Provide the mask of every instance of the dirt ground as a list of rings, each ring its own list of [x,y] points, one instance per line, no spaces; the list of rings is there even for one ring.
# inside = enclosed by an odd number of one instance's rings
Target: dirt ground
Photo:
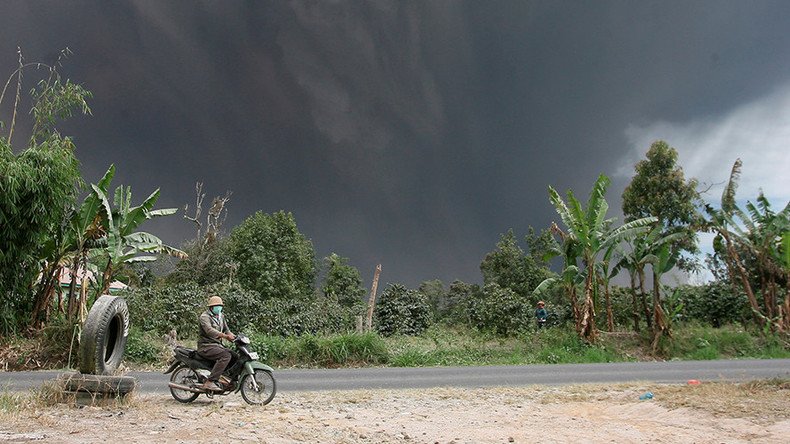
[[[597,442],[784,443],[790,434],[790,384],[710,384],[697,386],[644,384],[608,386],[590,385],[555,387],[349,391],[279,394],[270,405],[262,407],[247,406],[237,394],[210,400],[204,397],[189,405],[179,404],[167,395],[137,396],[120,404],[80,407],[67,404],[47,405],[39,400],[23,402],[16,411],[0,411],[0,442],[98,443],[103,442],[162,442],[166,443],[245,442],[290,443],[294,442],[361,443],[413,442],[418,443]],[[640,401],[638,397],[649,390],[654,394],[653,399]]]

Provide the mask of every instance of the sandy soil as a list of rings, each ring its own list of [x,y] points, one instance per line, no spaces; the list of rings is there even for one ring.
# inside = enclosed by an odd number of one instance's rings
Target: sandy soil
[[[265,442],[269,443],[322,442],[352,443],[411,442],[420,443],[595,442],[784,443],[790,435],[790,401],[785,390],[767,401],[773,406],[769,416],[759,414],[760,400],[741,409],[707,409],[706,405],[715,406],[716,400],[706,400],[704,391],[693,395],[694,388],[651,385],[619,386],[527,387],[523,388],[477,389],[385,390],[279,394],[270,405],[262,407],[248,406],[236,395],[209,400],[203,396],[190,405],[179,404],[167,396],[139,396],[121,405],[78,407],[71,405],[31,406],[18,412],[0,415],[0,442],[98,443],[103,442]],[[679,399],[684,400],[696,397],[696,407],[677,407]],[[639,395],[649,390],[655,394],[654,400],[640,401]]]

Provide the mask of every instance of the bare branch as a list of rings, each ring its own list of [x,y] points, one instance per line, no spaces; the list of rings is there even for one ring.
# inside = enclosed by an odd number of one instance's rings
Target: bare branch
[[[203,190],[203,182],[196,182],[196,195],[195,216],[191,217],[187,214],[188,208],[188,203],[184,208],[184,218],[191,221],[197,225],[196,243],[200,241],[201,235],[202,224],[200,220],[202,212],[202,205],[205,194],[202,190]]]

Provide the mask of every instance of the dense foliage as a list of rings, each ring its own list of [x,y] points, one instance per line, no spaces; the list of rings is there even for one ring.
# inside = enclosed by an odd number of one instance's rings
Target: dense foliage
[[[635,167],[636,173],[622,195],[622,207],[626,222],[650,216],[656,217],[664,228],[662,234],[684,232],[685,236],[679,237],[675,242],[680,251],[694,254],[698,252],[695,224],[700,220],[695,206],[699,197],[696,179],[686,180],[682,169],[677,163],[678,155],[676,150],[660,139],[652,144],[646,154],[646,159],[639,161]],[[694,263],[681,260],[678,265],[684,269],[692,270]]]
[[[679,287],[675,290],[684,306],[682,314],[684,320],[695,320],[717,328],[732,323],[746,323],[751,316],[748,307],[748,302],[746,296],[731,285],[723,282],[712,282],[707,284],[698,286],[685,285]]]
[[[426,297],[420,292],[408,289],[401,284],[390,284],[381,295],[375,309],[375,322],[378,332],[385,336],[400,335],[418,335],[430,326],[432,322],[431,309]]]
[[[49,79],[42,81],[33,92],[33,130],[27,147],[18,155],[14,154],[12,147],[13,124],[9,127],[7,136],[0,132],[0,236],[0,335],[12,332],[33,321],[31,314],[34,308],[33,289],[42,264],[55,248],[55,244],[66,229],[67,219],[73,210],[81,178],[72,140],[61,135],[54,127],[57,120],[71,116],[74,110],[90,113],[86,100],[91,96],[84,88],[69,81],[62,82],[54,69],[50,71]],[[16,74],[21,75],[22,66]],[[0,121],[0,130],[5,128]]]
[[[519,245],[512,229],[502,235],[500,240],[496,245],[496,250],[487,254],[480,265],[480,269],[483,277],[484,285],[496,284],[501,288],[506,288],[518,295],[524,300],[531,304],[537,301],[532,294],[533,290],[544,280],[553,275],[545,264],[537,261],[534,255],[527,255]]]
[[[296,299],[312,295],[316,276],[315,257],[312,242],[299,232],[293,214],[280,211],[270,215],[259,211],[245,220],[242,224],[233,229],[230,238],[230,254],[238,264],[237,279],[244,288],[256,291],[266,298],[277,298]]]
[[[344,306],[349,307],[359,307],[361,314],[362,299],[365,294],[365,290],[362,286],[362,280],[358,269],[347,264],[348,259],[341,257],[333,253],[324,259],[326,269],[326,273],[321,290],[324,296],[339,303]]]
[[[510,289],[501,287],[496,283],[489,283],[484,288],[479,297],[469,300],[468,310],[469,318],[473,326],[481,330],[503,335],[512,335],[530,328],[534,325],[533,315],[535,310],[526,298],[517,294]]]

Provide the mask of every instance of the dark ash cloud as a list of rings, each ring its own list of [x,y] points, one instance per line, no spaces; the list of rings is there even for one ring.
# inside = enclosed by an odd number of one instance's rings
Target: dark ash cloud
[[[233,189],[228,225],[235,225],[255,211],[292,210],[302,231],[314,241],[319,257],[334,252],[349,257],[368,279],[376,263],[383,263],[382,280],[416,285],[425,279],[479,281],[479,261],[510,226],[523,235],[529,226],[544,227],[556,218],[545,193],[547,185],[585,195],[599,172],[615,175],[632,149],[625,131],[662,121],[680,125],[687,121],[720,116],[790,81],[790,34],[785,31],[790,4],[770,2],[645,2],[635,3],[419,1],[377,2],[87,2],[6,1],[0,21],[0,73],[12,72],[18,45],[30,60],[49,61],[66,45],[74,51],[63,72],[94,92],[93,117],[73,119],[64,131],[75,136],[85,177],[96,181],[111,162],[118,166],[117,183],[129,184],[141,198],[157,186],[163,189],[161,205],[181,207],[194,199],[194,182],[203,180],[210,195]],[[176,217],[151,224],[149,228],[176,244],[193,233],[187,222]],[[627,177],[617,177],[608,197],[614,214]],[[0,114],[8,122],[5,103]]]

